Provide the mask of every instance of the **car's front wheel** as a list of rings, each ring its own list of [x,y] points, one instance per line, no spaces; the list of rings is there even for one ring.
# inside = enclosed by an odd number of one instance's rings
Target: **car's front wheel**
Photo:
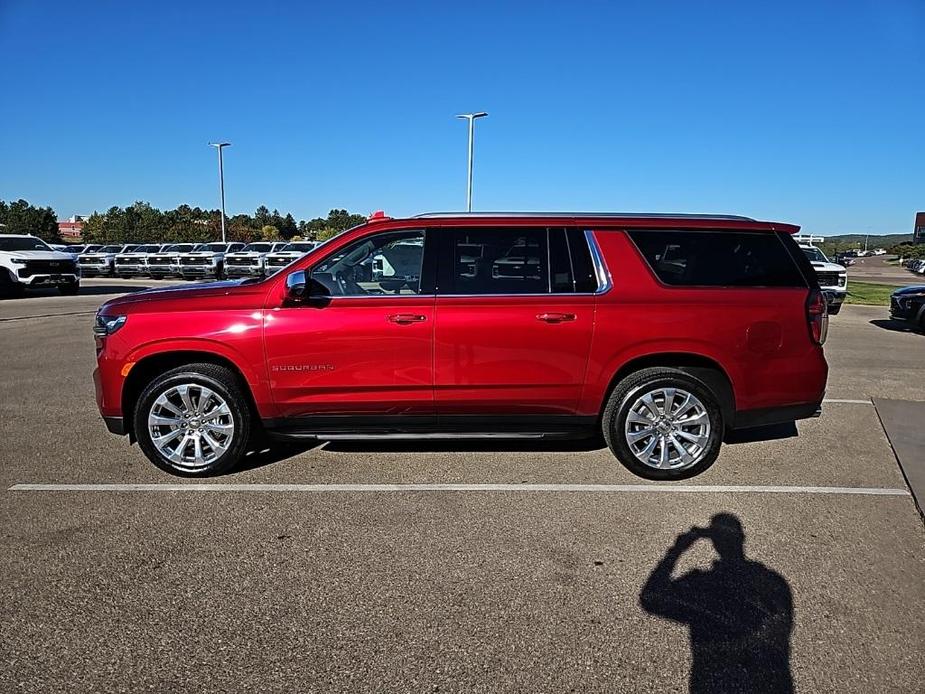
[[[79,293],[80,286],[79,281],[74,282],[69,282],[59,285],[58,287],[60,294],[65,295],[75,295]]]
[[[221,473],[234,466],[245,453],[251,430],[251,415],[238,378],[231,370],[218,365],[203,363],[174,368],[155,378],[142,392],[134,412],[134,430],[142,451],[155,465],[172,474],[190,477],[205,477]]]
[[[692,477],[706,470],[717,458],[723,438],[723,420],[717,398],[703,382],[678,369],[659,367],[644,369],[630,375],[616,386],[605,409],[602,421],[604,437],[612,452],[626,468],[641,477],[658,480],[674,480]]]

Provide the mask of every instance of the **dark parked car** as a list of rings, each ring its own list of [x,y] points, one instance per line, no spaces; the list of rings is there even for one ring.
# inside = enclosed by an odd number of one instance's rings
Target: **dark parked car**
[[[891,318],[909,321],[925,332],[925,285],[916,285],[898,289],[891,294],[890,311]]]

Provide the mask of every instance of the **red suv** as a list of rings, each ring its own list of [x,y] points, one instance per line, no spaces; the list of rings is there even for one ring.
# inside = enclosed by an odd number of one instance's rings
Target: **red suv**
[[[379,216],[319,246],[271,278],[140,292],[111,300],[100,308],[95,325],[98,365],[95,376],[98,405],[110,431],[131,436],[153,463],[172,474],[203,476],[227,470],[243,457],[254,434],[288,438],[445,437],[580,437],[602,432],[617,459],[635,474],[655,480],[694,476],[713,463],[727,431],[811,417],[819,412],[828,373],[822,347],[829,318],[811,266],[791,236],[799,227],[730,216],[611,214],[491,214],[429,214],[402,220]]]

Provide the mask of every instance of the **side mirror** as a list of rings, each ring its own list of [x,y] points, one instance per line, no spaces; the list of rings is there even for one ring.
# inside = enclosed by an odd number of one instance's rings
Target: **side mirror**
[[[288,275],[286,279],[286,300],[293,303],[302,303],[307,297],[307,281],[305,271],[297,271]]]

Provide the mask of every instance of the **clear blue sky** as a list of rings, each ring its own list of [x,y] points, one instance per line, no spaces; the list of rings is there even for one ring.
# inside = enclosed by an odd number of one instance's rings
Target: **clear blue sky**
[[[476,127],[475,209],[641,210],[739,213],[802,224],[811,233],[910,232],[915,210],[925,209],[925,1],[873,0],[746,2],[421,2],[162,2],[0,0],[0,197],[52,205],[61,217],[144,200],[164,209],[183,203],[217,208],[217,168],[210,140],[225,139],[228,212],[251,211],[261,203],[305,219],[339,206],[363,213],[382,208],[395,215],[440,209],[462,209],[465,202],[466,128],[453,114],[476,109],[490,112]]]

